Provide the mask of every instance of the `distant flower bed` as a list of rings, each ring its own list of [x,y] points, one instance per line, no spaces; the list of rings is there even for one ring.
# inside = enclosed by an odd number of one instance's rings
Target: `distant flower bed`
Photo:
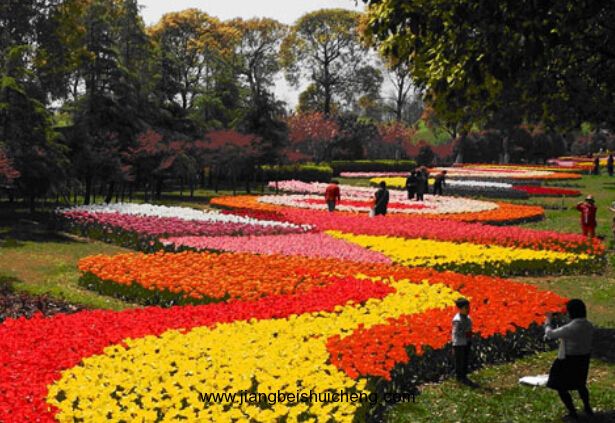
[[[399,217],[405,219],[413,219],[419,216],[424,218],[452,220],[470,222],[478,222],[498,224],[509,224],[540,219],[545,216],[543,207],[521,205],[499,202],[490,202],[480,201],[479,203],[495,204],[495,208],[484,211],[470,211],[455,213],[424,213],[411,215],[407,213],[389,214],[384,219],[391,224],[401,224],[402,222],[393,221]],[[305,207],[310,209],[302,213],[292,206],[294,200],[290,198],[286,200],[273,200],[269,203],[259,201],[259,197],[253,196],[235,196],[231,197],[219,197],[211,200],[211,205],[230,209],[237,211],[250,211],[246,215],[269,219],[278,219],[291,222],[314,222],[309,216],[311,212],[318,212],[326,207],[323,198],[321,207],[316,207],[313,203]],[[475,200],[457,198],[459,204],[474,204]],[[434,197],[445,203],[449,197]],[[298,201],[307,200],[315,197],[299,197]],[[338,212],[341,214],[356,215],[356,212]],[[284,203],[284,205],[272,203]],[[426,205],[430,205],[427,200]],[[362,219],[366,217],[364,213]]]
[[[531,195],[536,196],[553,196],[560,197],[564,196],[569,197],[579,196],[582,194],[579,190],[559,188],[553,187],[545,187],[529,185],[528,186],[518,185],[513,187],[514,190],[525,192]]]
[[[551,166],[513,165],[472,164],[465,164],[459,167],[441,168],[434,169],[437,171],[446,169],[450,173],[452,177],[475,178],[480,178],[522,180],[573,180],[583,178],[580,174],[564,168]]]
[[[106,206],[85,206],[58,210],[59,222],[66,229],[78,232],[89,237],[137,249],[149,251],[159,249],[158,238],[166,236],[208,235],[232,235],[236,236],[249,235],[260,235],[294,233],[305,233],[310,227],[283,222],[262,220],[223,214],[215,211],[205,212],[188,208],[157,206],[146,204],[117,204]]]
[[[279,219],[283,221],[307,223],[319,231],[335,230],[347,233],[371,235],[382,235],[407,238],[418,238],[457,242],[469,242],[477,244],[495,245],[535,249],[547,249],[555,251],[583,253],[594,255],[603,255],[605,248],[598,239],[589,240],[580,234],[561,233],[553,231],[538,230],[515,226],[497,226],[459,221],[451,221],[449,216],[445,217],[450,220],[432,219],[425,215],[410,218],[405,215],[392,215],[370,219],[365,214],[345,213],[330,213],[324,210],[310,210],[276,206],[258,202],[256,196],[239,196],[235,197],[220,197],[212,200],[212,204],[228,208],[230,212],[266,219]],[[498,203],[501,207],[506,207],[506,203]]]

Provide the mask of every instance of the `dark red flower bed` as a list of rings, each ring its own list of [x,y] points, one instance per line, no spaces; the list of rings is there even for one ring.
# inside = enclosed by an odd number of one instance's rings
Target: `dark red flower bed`
[[[15,293],[8,283],[0,281],[0,323],[9,318],[16,318],[23,317],[30,318],[36,313],[41,313],[45,316],[50,316],[61,313],[72,313],[83,309],[83,307],[74,305],[45,296],[33,296],[21,293]]]

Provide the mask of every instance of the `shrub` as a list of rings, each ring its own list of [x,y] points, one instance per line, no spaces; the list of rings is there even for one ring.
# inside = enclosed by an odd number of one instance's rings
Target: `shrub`
[[[265,165],[261,167],[265,180],[269,181],[282,180],[298,180],[306,182],[329,182],[333,174],[333,170],[329,165],[305,164],[293,164],[291,165],[287,165],[275,166]]]
[[[331,167],[335,176],[339,176],[341,172],[402,172],[411,170],[417,164],[411,160],[358,160],[356,161],[335,161],[331,162]]]

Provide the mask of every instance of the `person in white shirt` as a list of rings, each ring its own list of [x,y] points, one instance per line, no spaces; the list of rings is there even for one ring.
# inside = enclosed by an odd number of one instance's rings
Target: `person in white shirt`
[[[469,316],[470,306],[470,302],[464,298],[460,298],[454,302],[459,310],[452,320],[452,342],[455,358],[455,365],[456,377],[459,382],[469,385],[474,385],[467,377],[469,357],[471,344],[472,326],[472,321]]]
[[[572,299],[566,305],[567,311],[571,321],[567,324],[556,329],[551,326],[551,313],[547,314],[545,325],[545,339],[560,339],[558,355],[550,370],[547,387],[557,390],[562,401],[568,410],[569,416],[575,420],[578,416],[569,391],[577,390],[583,402],[586,415],[593,415],[589,400],[589,392],[587,388],[587,380],[590,360],[593,331],[593,325],[587,319],[586,305],[579,299]]]

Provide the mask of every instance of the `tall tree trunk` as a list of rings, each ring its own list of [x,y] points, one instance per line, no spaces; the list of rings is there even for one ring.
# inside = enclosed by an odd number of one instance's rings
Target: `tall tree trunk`
[[[110,181],[112,182],[109,182],[107,194],[104,201],[106,203],[104,204],[108,204],[112,201],[113,197],[113,194],[115,186],[115,181]]]
[[[160,201],[161,197],[163,186],[163,179],[162,177],[158,177],[156,181],[156,199]]]

